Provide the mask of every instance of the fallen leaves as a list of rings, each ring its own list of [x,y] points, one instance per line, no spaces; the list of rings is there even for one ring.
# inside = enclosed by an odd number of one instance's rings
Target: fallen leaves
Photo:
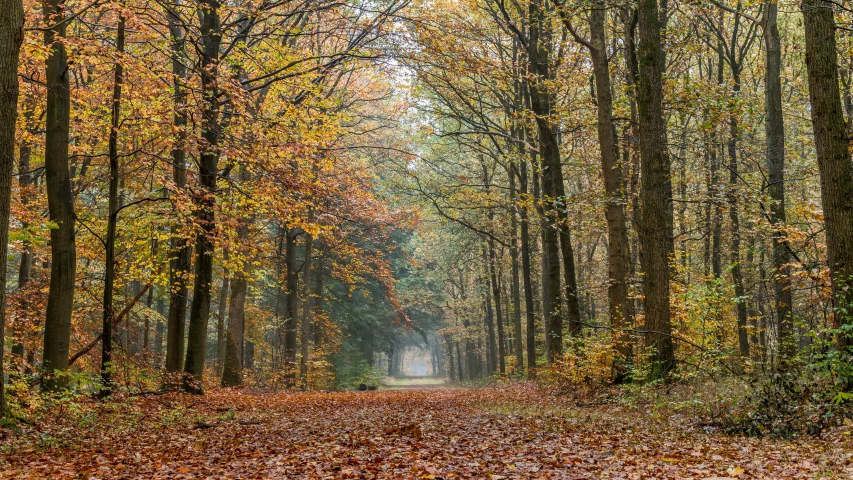
[[[450,389],[387,391],[372,393],[306,393],[276,394],[214,389],[200,402],[198,397],[174,394],[162,399],[137,398],[120,407],[121,416],[106,404],[86,405],[98,417],[91,430],[60,423],[13,435],[3,442],[0,478],[309,478],[317,479],[368,478],[437,479],[477,478],[586,479],[749,479],[844,478],[853,475],[848,443],[835,445],[816,440],[782,442],[715,435],[667,419],[651,420],[627,406],[573,407],[566,398],[555,396],[524,383],[476,390]],[[70,433],[69,441],[49,446],[39,439],[58,434],[59,429]],[[139,419],[129,426],[130,417]]]

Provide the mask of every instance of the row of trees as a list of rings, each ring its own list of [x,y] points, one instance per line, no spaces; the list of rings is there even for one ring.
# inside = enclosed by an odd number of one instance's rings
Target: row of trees
[[[368,321],[376,324],[378,340],[363,355],[389,349],[391,332],[409,317],[396,292],[395,270],[406,262],[393,247],[414,225],[416,216],[403,206],[392,207],[381,196],[373,151],[387,143],[388,122],[402,107],[388,79],[383,48],[393,28],[390,19],[405,5],[395,0],[380,3],[277,1],[246,2],[130,0],[115,2],[46,1],[42,3],[5,1],[2,25],[2,180],[0,223],[13,235],[0,241],[11,260],[0,272],[17,271],[17,282],[0,280],[12,290],[5,321],[12,377],[49,391],[92,383],[90,372],[99,372],[99,393],[106,395],[132,381],[160,382],[159,369],[166,369],[161,381],[201,393],[206,367],[215,366],[214,381],[228,386],[241,384],[246,367],[266,384],[308,388],[333,382],[342,342],[360,342],[347,333]]]
[[[458,379],[535,367],[542,352],[548,364],[568,362],[582,377],[593,371],[619,383],[629,376],[656,379],[668,378],[681,361],[685,372],[724,368],[742,372],[747,363],[786,368],[830,351],[849,356],[848,282],[853,189],[849,148],[851,45],[843,29],[851,15],[844,2],[631,2],[590,1],[586,2],[474,0],[417,4],[415,17],[430,19],[413,26],[399,54],[415,81],[421,137],[405,167],[404,187],[460,247],[436,249],[433,257],[444,264],[448,322],[442,333]]]

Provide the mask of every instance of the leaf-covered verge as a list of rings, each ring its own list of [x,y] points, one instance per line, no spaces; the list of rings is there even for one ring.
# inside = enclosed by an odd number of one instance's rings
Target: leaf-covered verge
[[[701,479],[710,478],[849,478],[853,473],[849,429],[844,427],[824,433],[823,439],[806,437],[792,442],[724,435],[703,425],[688,408],[673,402],[647,403],[640,395],[619,401],[581,401],[578,396],[556,394],[533,383],[509,383],[477,389],[448,389],[323,393],[271,393],[244,389],[213,389],[204,397],[176,393],[111,400],[107,402],[69,401],[52,405],[47,415],[33,425],[20,424],[3,430],[0,478],[550,478]]]

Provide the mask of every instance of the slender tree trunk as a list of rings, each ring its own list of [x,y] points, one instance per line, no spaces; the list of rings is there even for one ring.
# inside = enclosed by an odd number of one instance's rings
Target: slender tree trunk
[[[314,292],[313,294],[314,300],[314,305],[312,317],[314,333],[314,344],[315,350],[322,347],[324,339],[324,332],[322,327],[316,320],[322,313],[323,287],[324,267],[325,253],[322,242],[317,242],[315,248],[321,252],[317,257],[316,271],[312,276],[316,276]]]
[[[54,391],[63,387],[66,382],[55,374],[67,370],[76,272],[76,256],[74,208],[68,157],[70,108],[69,64],[63,39],[66,35],[67,24],[64,12],[64,0],[45,0],[43,5],[46,22],[53,27],[44,31],[44,43],[49,48],[46,65],[46,86],[47,92],[45,146],[45,171],[49,218],[56,227],[50,229],[51,263],[50,284],[46,309],[43,358],[44,379],[42,385],[43,390]]]
[[[311,288],[313,245],[313,236],[309,233],[305,231],[305,256],[303,268],[303,293],[303,310],[301,322],[300,365],[300,380],[303,391],[307,389],[308,375],[309,347],[313,310],[311,295]],[[313,220],[313,213],[309,213],[309,222]]]
[[[220,371],[224,364],[224,360],[226,344],[226,336],[228,309],[228,298],[231,280],[227,267],[223,269],[223,275],[218,303],[217,326],[216,361]],[[227,247],[223,249],[223,259],[228,261],[229,255]]]
[[[637,91],[637,100],[639,111],[639,124],[642,186],[641,193],[642,222],[640,231],[644,277],[645,309],[645,321],[644,334],[646,347],[650,349],[653,378],[666,378],[675,367],[674,347],[671,335],[670,286],[670,263],[673,252],[673,216],[671,172],[665,137],[665,123],[662,110],[664,61],[661,39],[658,0],[639,0],[638,14],[639,30],[639,81]]]
[[[116,50],[118,58],[115,64],[111,119],[108,147],[110,177],[108,191],[108,218],[105,245],[106,250],[104,267],[105,269],[103,299],[102,352],[101,367],[101,375],[103,384],[100,396],[106,396],[110,395],[112,388],[111,372],[112,368],[112,346],[113,332],[112,328],[115,316],[113,302],[115,274],[115,252],[116,232],[119,204],[118,192],[120,178],[118,143],[118,133],[120,126],[121,96],[123,80],[123,68],[121,56],[124,52],[125,34],[125,19],[123,13],[119,13],[119,17],[116,35]]]
[[[30,160],[32,152],[32,148],[29,142],[22,142],[19,149],[18,178],[21,207],[26,209],[30,202],[31,193],[29,189],[33,182],[33,176],[30,170]],[[21,254],[18,272],[18,291],[22,290],[30,282],[33,263],[34,259],[33,246],[30,241],[23,239],[21,247]],[[25,361],[26,349],[23,341],[24,333],[22,329],[16,328],[13,332],[14,341],[11,351],[12,355],[19,357],[21,364],[25,365],[24,371],[29,371],[30,365]],[[29,228],[29,224],[24,217],[21,221],[21,230],[26,232]],[[21,311],[28,311],[28,302],[21,301]],[[24,116],[29,120],[30,115],[26,112]]]
[[[794,353],[791,278],[791,255],[784,241],[786,218],[785,193],[785,133],[782,102],[781,71],[781,49],[780,36],[777,22],[778,4],[773,0],[767,0],[764,5],[765,12],[763,37],[765,45],[765,100],[766,164],[768,175],[766,189],[770,202],[768,215],[773,228],[772,249],[773,284],[776,316],[780,341],[780,356],[784,359],[790,359]],[[766,338],[765,332],[761,332],[760,339]]]
[[[559,260],[560,246],[558,235],[560,215],[556,204],[558,193],[557,183],[562,184],[562,179],[559,174],[561,161],[557,133],[549,118],[552,112],[551,99],[547,83],[550,79],[549,66],[550,40],[547,35],[543,35],[545,21],[542,0],[532,0],[529,5],[529,24],[528,55],[532,77],[529,84],[531,107],[536,117],[536,122],[539,133],[539,143],[542,166],[541,170],[543,215],[542,293],[543,309],[546,326],[546,347],[549,364],[562,356],[562,315]]]
[[[524,293],[526,324],[526,348],[528,373],[533,373],[536,367],[535,332],[536,327],[535,320],[535,310],[532,280],[531,252],[529,211],[526,205],[519,209],[522,270],[522,274]],[[528,196],[528,169],[527,162],[523,160],[519,162],[520,172],[521,195],[527,202]]]
[[[605,35],[605,9],[595,8],[590,11],[589,20],[591,38],[589,44],[596,84],[597,100],[597,125],[603,177],[607,202],[605,213],[608,235],[608,294],[610,321],[613,332],[613,346],[617,360],[614,364],[614,379],[618,384],[624,380],[632,356],[631,333],[629,329],[634,325],[628,298],[628,280],[630,268],[630,254],[628,246],[627,219],[625,208],[626,200],[624,196],[625,184],[622,168],[618,160],[618,141],[613,120],[613,102]]]
[[[248,281],[247,277],[250,266],[248,260],[244,260],[242,268],[234,272],[234,276],[230,291],[230,298],[225,336],[225,350],[221,382],[222,386],[238,386],[242,384],[243,360],[244,356],[243,347],[243,339],[246,300],[248,287]],[[243,218],[238,229],[238,239],[241,249],[245,249],[248,241],[248,230],[247,219]],[[241,258],[247,259],[246,253],[241,251]]]
[[[490,290],[489,269],[488,258],[485,245],[482,254],[485,271],[482,279],[485,289],[485,298],[483,302],[484,320],[488,336],[488,351],[487,349],[488,370],[490,375],[498,372],[499,339],[496,340],[494,311],[493,306],[493,295]]]
[[[189,279],[192,257],[192,247],[180,225],[176,224],[171,227],[171,250],[169,284],[169,306],[167,320],[165,368],[167,372],[173,373],[180,372],[183,366],[186,319],[189,291]],[[173,121],[175,132],[171,154],[173,166],[173,180],[175,188],[179,191],[185,191],[187,187],[186,132],[187,121],[185,83],[187,78],[185,34],[181,22],[176,13],[169,11],[167,15],[169,23],[173,84],[173,98],[175,111]]]
[[[746,298],[742,268],[740,258],[741,243],[740,222],[737,191],[737,184],[739,180],[737,150],[737,143],[740,136],[739,122],[735,114],[732,114],[729,119],[730,136],[728,145],[729,163],[729,218],[732,231],[731,250],[732,276],[736,299],[736,304],[739,352],[743,358],[749,358],[749,343],[747,329],[748,316]],[[741,86],[739,68],[731,62],[734,81],[733,92],[735,96],[739,95]]]
[[[298,272],[296,268],[296,239],[297,231],[291,227],[286,234],[285,259],[286,285],[285,324],[284,359],[285,376],[288,387],[293,387],[295,379],[298,313],[297,309],[298,293]]]
[[[195,255],[195,274],[188,330],[187,351],[183,371],[195,380],[190,382],[188,376],[184,382],[184,388],[191,392],[201,393],[206,351],[207,330],[210,308],[214,252],[213,237],[215,233],[215,194],[218,171],[220,130],[219,119],[220,102],[217,76],[221,38],[219,12],[220,3],[216,0],[203,0],[198,11],[201,21],[201,57],[202,119],[202,149],[199,160],[199,191],[195,193],[193,199],[197,210],[195,214],[200,230],[196,238]]]
[[[505,355],[506,357],[505,344],[506,346],[501,299],[501,294],[496,271],[496,259],[494,241],[490,239],[488,242],[488,264],[492,296],[494,303],[495,319],[497,323],[497,336],[498,346],[497,350],[498,360],[497,364],[501,375],[506,374]]]
[[[462,360],[462,354],[461,349],[460,342],[456,342],[456,350],[458,370],[458,380],[463,383],[464,377],[463,371],[464,372]],[[452,351],[451,354],[452,356]]]
[[[520,271],[519,259],[518,214],[519,206],[517,198],[516,181],[516,171],[517,163],[512,163],[509,170],[510,187],[511,229],[511,244],[510,248],[511,266],[511,289],[513,316],[514,348],[515,360],[515,370],[517,376],[524,370],[524,357],[522,333]]]
[[[17,114],[17,103],[19,91],[17,74],[20,50],[24,36],[23,28],[24,14],[21,0],[0,0],[0,9],[4,12],[0,21],[0,286],[5,287],[0,289],[0,417],[5,416],[8,410],[5,394],[5,378],[4,361],[6,310],[6,294],[5,290],[8,243],[8,229],[10,214],[12,178],[15,148],[15,129]]]

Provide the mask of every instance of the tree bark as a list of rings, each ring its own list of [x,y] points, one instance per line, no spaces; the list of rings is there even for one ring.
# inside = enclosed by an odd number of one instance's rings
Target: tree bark
[[[17,114],[17,104],[19,91],[18,80],[18,67],[20,50],[24,36],[23,28],[24,12],[21,0],[1,0],[0,8],[4,13],[0,21],[0,285],[5,287],[6,283],[8,240],[8,229],[11,206],[12,173],[15,160],[15,130]],[[0,288],[0,417],[5,416],[8,410],[5,394],[4,362],[6,310],[6,295],[5,288]]]
[[[739,123],[736,115],[732,114],[729,119],[730,135],[728,147],[729,161],[729,217],[731,228],[731,251],[732,277],[736,300],[737,326],[738,342],[740,355],[745,358],[749,358],[749,343],[747,329],[748,315],[743,275],[740,257],[741,244],[740,221],[737,192],[737,183],[739,179],[738,169],[737,144],[740,134]],[[733,90],[734,95],[738,95],[740,91],[740,75],[739,68],[733,68],[734,85]]]
[[[532,373],[536,368],[535,331],[536,327],[535,317],[535,310],[532,279],[531,250],[529,213],[529,209],[525,206],[520,209],[520,229],[522,274],[524,293],[526,324],[526,350],[528,374]],[[527,162],[523,160],[520,163],[520,174],[521,194],[525,201],[528,197],[528,169]]]
[[[221,369],[224,364],[224,360],[226,344],[226,336],[228,309],[228,298],[231,280],[227,267],[223,269],[223,275],[218,303],[217,326],[217,339],[216,358],[217,366]],[[228,261],[229,255],[227,247],[223,249],[223,259]]]
[[[65,379],[55,373],[67,371],[76,273],[76,256],[74,208],[68,155],[70,110],[69,64],[64,43],[67,25],[64,12],[65,0],[44,0],[43,9],[46,22],[53,27],[44,31],[44,43],[49,49],[46,65],[46,86],[47,92],[45,146],[45,171],[49,218],[56,228],[50,228],[51,264],[50,283],[45,320],[43,359],[44,380],[41,387],[47,391],[57,391],[66,384]]]
[[[113,304],[115,273],[115,253],[116,233],[119,205],[118,191],[120,178],[118,144],[118,133],[120,126],[120,113],[123,78],[123,68],[121,56],[124,52],[125,36],[125,19],[123,13],[119,13],[119,18],[116,33],[116,52],[118,56],[115,64],[110,129],[108,145],[109,161],[108,213],[107,230],[105,238],[105,249],[103,305],[101,376],[103,384],[100,393],[101,397],[110,395],[112,388],[112,346],[113,332],[112,328],[115,315]]]
[[[832,281],[836,312],[834,316],[836,329],[853,324],[847,311],[851,295],[847,290],[853,283],[853,206],[853,178],[847,133],[842,109],[838,78],[838,67],[833,3],[825,0],[804,0],[801,5],[804,19],[810,105],[820,177],[821,195],[826,233],[827,255]],[[853,344],[853,336],[848,331],[838,336],[839,346],[845,348]]]
[[[177,221],[171,228],[171,247],[169,283],[169,305],[167,321],[165,367],[167,372],[175,373],[181,371],[183,365],[186,319],[189,291],[189,280],[192,257],[192,246]],[[187,187],[186,130],[187,121],[185,83],[187,78],[185,33],[180,20],[175,12],[167,11],[169,25],[173,83],[173,99],[175,111],[173,118],[175,133],[171,153],[173,168],[173,179],[175,190],[185,191]]]
[[[505,346],[506,345],[501,300],[501,293],[498,281],[496,269],[496,259],[494,241],[490,239],[488,242],[488,264],[492,297],[494,303],[495,319],[497,323],[497,339],[498,343],[497,354],[497,363],[500,374],[504,375],[506,371],[505,359],[506,355]]]
[[[230,290],[230,300],[228,308],[227,321],[225,336],[225,349],[221,382],[221,386],[238,386],[242,384],[243,378],[243,339],[246,300],[248,288],[248,270],[250,266],[246,252],[242,250],[240,254],[243,261],[242,266],[239,270],[234,272],[233,279]],[[247,219],[243,218],[238,229],[238,241],[241,249],[245,250],[248,240],[248,228]]]
[[[791,358],[794,353],[790,347],[794,347],[792,310],[791,269],[789,265],[793,259],[785,243],[786,206],[785,201],[785,133],[782,100],[781,73],[781,41],[777,22],[778,4],[773,0],[767,0],[764,5],[765,13],[763,35],[765,46],[765,100],[766,166],[768,174],[766,189],[770,202],[768,216],[773,229],[772,244],[773,288],[778,332],[780,340],[780,357],[784,359]],[[765,338],[763,331],[759,338]]]
[[[671,335],[670,286],[670,264],[673,252],[673,215],[670,161],[667,150],[662,105],[663,93],[662,89],[664,62],[661,40],[658,0],[639,0],[638,12],[639,38],[638,58],[639,62],[639,80],[637,88],[641,166],[641,198],[642,220],[640,231],[644,275],[645,317],[644,337],[646,346],[650,349],[652,368],[651,378],[666,378],[675,367],[674,349]]]
[[[305,231],[305,254],[303,270],[303,310],[301,322],[300,365],[300,380],[303,391],[307,389],[308,376],[309,350],[309,345],[313,315],[313,309],[311,293],[313,242],[313,236],[309,233]],[[313,220],[313,213],[309,213],[309,222]]]
[[[514,348],[515,360],[515,372],[518,376],[524,369],[524,357],[522,333],[520,271],[519,259],[518,214],[519,206],[517,198],[516,179],[516,169],[517,165],[514,161],[510,166],[509,172],[510,184],[511,234],[510,256],[511,258],[511,289],[513,316]]]
[[[199,160],[199,191],[194,192],[193,198],[196,209],[196,220],[201,230],[196,236],[195,255],[195,274],[188,330],[187,351],[183,371],[194,379],[184,378],[184,388],[189,392],[201,393],[206,351],[207,329],[210,308],[214,250],[213,239],[215,232],[215,193],[218,171],[220,130],[219,119],[220,102],[217,78],[221,38],[219,12],[220,3],[216,0],[203,0],[198,8],[201,21],[200,62],[202,97],[202,149]]]
[[[560,154],[557,133],[549,118],[552,112],[551,97],[547,84],[550,79],[549,66],[550,40],[543,33],[545,18],[544,7],[541,0],[532,0],[529,5],[529,24],[528,53],[531,75],[529,90],[531,104],[539,134],[539,144],[542,163],[541,167],[543,216],[542,291],[543,313],[546,325],[546,350],[549,364],[562,355],[562,309],[561,300],[558,225],[559,217],[557,205],[557,183],[562,183],[562,178],[558,176],[560,168]]]
[[[614,380],[620,384],[624,379],[632,359],[631,333],[629,329],[633,326],[632,310],[628,300],[628,279],[630,268],[630,255],[628,243],[625,190],[625,183],[622,167],[619,163],[618,142],[613,117],[613,101],[605,34],[605,9],[596,7],[591,10],[589,15],[590,35],[589,49],[594,71],[597,96],[597,126],[603,178],[607,203],[605,210],[608,236],[608,294],[610,321],[613,334],[613,347],[617,360],[614,364]]]
[[[297,306],[298,298],[298,272],[296,266],[296,237],[298,232],[293,228],[289,228],[286,233],[285,260],[286,287],[284,356],[285,379],[288,387],[294,386],[296,371],[297,326],[298,316]]]

